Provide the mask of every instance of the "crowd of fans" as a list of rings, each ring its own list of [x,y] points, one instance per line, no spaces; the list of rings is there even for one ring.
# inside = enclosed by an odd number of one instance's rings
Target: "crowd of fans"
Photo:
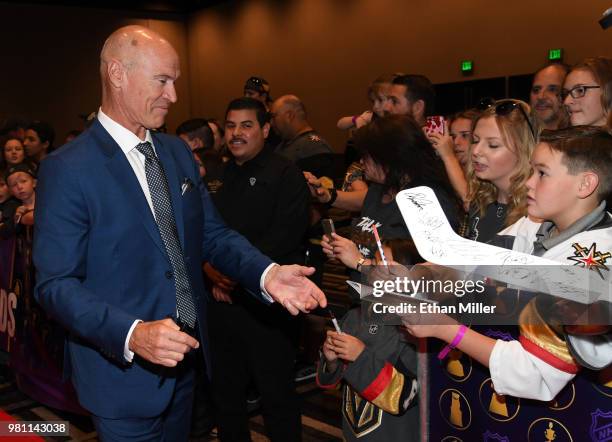
[[[394,198],[403,189],[424,185],[433,188],[452,227],[468,239],[494,244],[499,232],[525,222],[527,214],[541,221],[559,222],[558,210],[538,209],[534,199],[535,180],[550,172],[533,161],[534,150],[543,158],[546,154],[538,143],[545,140],[563,164],[573,164],[570,175],[585,171],[600,174],[610,173],[610,162],[604,170],[598,160],[609,155],[598,146],[610,146],[609,132],[612,125],[612,58],[592,57],[570,67],[561,63],[550,63],[534,73],[529,103],[510,98],[495,101],[484,96],[477,107],[446,116],[442,125],[431,128],[435,95],[433,84],[423,75],[397,73],[378,77],[366,90],[372,108],[338,120],[337,127],[349,133],[343,161],[338,161],[339,156],[309,122],[305,104],[295,94],[272,99],[268,81],[251,76],[244,86],[244,96],[261,103],[233,102],[223,120],[198,118],[183,122],[175,131],[191,149],[205,186],[229,222],[244,227],[256,221],[245,222],[240,216],[257,218],[257,213],[232,214],[227,198],[240,169],[250,160],[237,155],[242,140],[246,145],[254,125],[263,135],[260,155],[281,155],[304,175],[304,188],[310,189],[309,221],[299,228],[304,241],[291,252],[308,250],[300,254],[282,252],[300,262],[307,253],[310,263],[322,268],[321,250],[319,220],[342,212],[351,214],[343,232],[324,235],[321,242],[323,254],[344,264],[355,280],[364,266],[377,264],[381,260],[373,233],[375,229],[382,239],[388,258],[405,265],[423,262],[414,246]],[[330,386],[345,378],[351,393],[365,398],[384,410],[387,439],[414,440],[409,424],[388,417],[403,413],[415,403],[415,349],[395,333],[366,343],[359,318],[350,311],[342,322],[345,333],[329,332],[325,341],[319,373],[320,385]],[[55,134],[50,124],[36,121],[6,127],[0,137],[2,156],[0,163],[0,234],[5,238],[34,223],[37,166],[54,148]],[[291,393],[270,392],[262,378],[277,375],[258,372],[254,387],[232,379],[226,389],[237,383],[243,390],[233,395],[245,408],[249,390],[266,390],[262,405],[268,431],[272,434],[296,416],[288,416],[288,410],[299,414]],[[395,361],[396,374],[408,380],[394,403],[382,404],[363,392],[379,368],[373,358],[376,349]],[[208,264],[202,268],[209,282],[215,303],[233,304],[240,296],[247,296]],[[608,177],[598,176],[599,186],[578,218],[584,217],[609,198]],[[552,130],[562,134],[576,146],[594,144],[593,155],[580,155],[556,140]],[[268,327],[294,333],[281,313],[258,318]],[[229,434],[246,416],[246,409],[235,411],[235,420],[223,419],[221,434]],[[412,334],[446,339],[441,331],[407,325]],[[242,109],[259,113],[254,121],[236,123],[235,118]],[[498,365],[518,351],[498,348],[495,359]],[[344,427],[347,440],[355,439],[354,423],[345,416]],[[500,380],[501,389],[519,395],[527,393]],[[492,346],[485,356],[476,351],[476,359],[489,366]],[[223,393],[213,388],[217,402],[227,409]],[[468,336],[467,345],[482,344],[478,336]],[[354,368],[342,374],[338,359]],[[404,418],[416,425],[417,414],[408,412]],[[256,245],[265,229],[251,238]],[[243,177],[252,188],[254,178]],[[558,234],[570,226],[558,225]],[[67,141],[80,134],[71,131]],[[546,391],[540,398],[548,397],[555,392]],[[228,348],[217,351],[229,354]],[[217,308],[217,315],[226,314]]]

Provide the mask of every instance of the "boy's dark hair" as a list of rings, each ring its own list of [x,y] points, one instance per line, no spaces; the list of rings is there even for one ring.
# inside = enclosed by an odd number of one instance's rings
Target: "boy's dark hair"
[[[214,135],[206,119],[200,118],[191,119],[184,122],[179,125],[176,130],[176,135],[179,136],[184,134],[191,140],[198,137],[202,142],[205,149],[211,149],[214,145]]]
[[[257,100],[252,98],[246,97],[241,97],[235,99],[230,102],[226,110],[225,115],[226,119],[228,114],[231,110],[254,110],[256,113],[256,118],[261,128],[269,121],[269,116],[264,104]]]
[[[595,126],[575,126],[564,129],[556,130],[543,130],[538,141],[547,144],[553,150],[562,153],[562,161],[572,176],[581,172],[592,171],[598,175],[599,183],[597,192],[600,200],[608,200],[612,192],[612,134],[604,128]]]
[[[402,85],[406,86],[406,97],[410,102],[414,102],[418,100],[423,100],[424,104],[424,116],[433,116],[435,100],[435,92],[431,82],[425,75],[411,74],[407,74],[405,75],[397,75],[392,80],[392,84],[397,85]]]
[[[55,132],[52,126],[45,122],[39,121],[35,121],[28,125],[27,130],[31,130],[35,131],[39,138],[42,143],[49,141],[48,151],[50,152],[52,149],[55,136]]]

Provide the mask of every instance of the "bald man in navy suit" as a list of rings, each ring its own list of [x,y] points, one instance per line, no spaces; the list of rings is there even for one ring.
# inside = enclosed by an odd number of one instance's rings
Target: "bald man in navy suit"
[[[191,151],[180,139],[151,131],[162,126],[170,105],[177,100],[175,85],[180,73],[178,56],[170,44],[157,33],[137,25],[117,29],[106,41],[101,53],[102,102],[96,122],[81,136],[47,157],[40,166],[35,217],[34,259],[37,272],[36,298],[42,306],[70,332],[67,341],[67,364],[81,404],[91,412],[101,440],[125,441],[150,440],[187,441],[193,389],[193,359],[202,347],[207,366],[206,297],[200,267],[204,260],[241,283],[253,296],[265,303],[278,302],[294,315],[327,305],[323,293],[307,279],[314,269],[297,266],[277,266],[240,235],[226,227],[215,210],[207,192],[202,186]]]

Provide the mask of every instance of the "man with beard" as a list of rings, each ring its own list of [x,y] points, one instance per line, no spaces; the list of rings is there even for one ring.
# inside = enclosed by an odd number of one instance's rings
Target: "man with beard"
[[[567,116],[562,103],[561,94],[562,86],[566,76],[569,71],[569,66],[562,63],[550,63],[535,73],[530,94],[530,105],[538,122],[543,129],[548,129],[555,130],[567,126]]]
[[[426,117],[432,115],[435,101],[435,92],[431,82],[426,76],[415,74],[394,75],[389,91],[387,93],[387,99],[383,107],[384,115],[408,115],[414,118],[420,126],[425,126],[426,122]]]

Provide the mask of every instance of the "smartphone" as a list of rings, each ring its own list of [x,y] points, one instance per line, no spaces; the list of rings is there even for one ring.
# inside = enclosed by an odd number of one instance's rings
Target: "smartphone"
[[[328,219],[322,219],[321,222],[324,233],[326,235],[331,239],[331,234],[336,232],[335,231],[335,227],[332,219],[326,218]]]
[[[437,133],[443,135],[445,131],[445,126],[446,124],[444,116],[430,116],[426,118],[426,122],[425,131],[428,135],[433,133]]]

